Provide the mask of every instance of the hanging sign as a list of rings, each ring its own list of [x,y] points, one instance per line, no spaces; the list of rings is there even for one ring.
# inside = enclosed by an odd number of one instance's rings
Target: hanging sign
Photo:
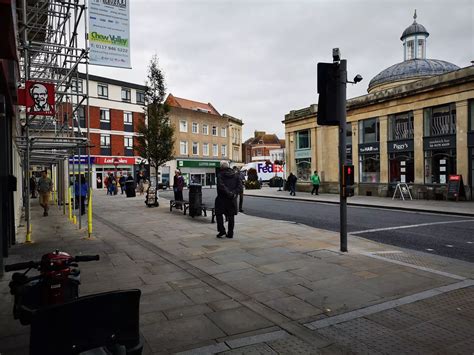
[[[25,87],[25,103],[27,115],[31,116],[35,115],[50,116],[55,116],[55,89],[54,84],[42,82],[31,81],[27,81]]]
[[[126,68],[131,68],[130,57],[130,41],[129,12],[130,0],[89,0],[89,31],[88,36],[90,47],[90,64],[97,65]]]

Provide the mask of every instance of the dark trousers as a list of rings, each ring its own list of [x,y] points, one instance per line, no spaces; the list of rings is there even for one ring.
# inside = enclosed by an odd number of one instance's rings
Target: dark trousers
[[[226,231],[224,224],[224,221],[223,214],[216,214],[217,228],[218,232],[221,233],[225,233]],[[228,228],[227,235],[229,236],[233,236],[233,233],[235,221],[235,217],[232,213],[232,215],[227,215],[226,218],[228,222]]]
[[[296,196],[295,195],[296,185],[294,184],[290,184],[290,195]]]
[[[316,193],[314,194],[318,195],[319,186],[320,186],[319,184],[315,184],[314,186],[313,184],[313,188],[311,194]]]
[[[85,213],[85,204],[86,196],[81,196],[80,198],[80,211],[81,215],[84,215]],[[79,203],[79,197],[77,194],[75,197],[76,205],[78,205]]]
[[[244,195],[243,190],[240,194],[239,192],[239,211],[242,211],[243,209],[243,197]]]

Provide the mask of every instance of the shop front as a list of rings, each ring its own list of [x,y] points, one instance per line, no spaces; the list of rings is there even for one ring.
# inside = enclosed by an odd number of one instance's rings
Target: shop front
[[[312,173],[311,168],[311,149],[303,149],[295,151],[295,157],[296,175],[299,181],[309,181]]]
[[[387,150],[389,157],[389,183],[392,185],[399,183],[414,183],[414,142],[412,138],[407,140],[387,141]]]
[[[136,159],[131,157],[102,157],[98,156],[100,157],[95,157],[95,163],[92,168],[92,187],[96,189],[105,189],[106,187],[104,182],[106,177],[112,174],[118,178],[121,176],[127,176],[130,172],[135,179],[134,168],[136,163]]]
[[[468,133],[468,145],[469,153],[468,157],[469,161],[469,175],[468,182],[469,180],[470,199],[473,200],[474,196],[474,191],[473,193],[474,185],[474,131]]]
[[[184,178],[186,185],[193,183],[200,184],[204,186],[216,186],[216,171],[220,166],[220,161],[202,160],[177,160],[177,167],[181,172],[181,173]]]
[[[448,176],[452,174],[456,174],[456,135],[448,135],[450,136],[430,137],[424,137],[425,174],[425,184],[447,184]]]

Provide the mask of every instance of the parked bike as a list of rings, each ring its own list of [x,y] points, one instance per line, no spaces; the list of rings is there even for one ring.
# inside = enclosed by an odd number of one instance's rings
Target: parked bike
[[[139,331],[139,307],[141,291],[137,289],[106,292],[79,297],[80,271],[77,263],[81,262],[99,260],[99,255],[82,255],[74,257],[67,253],[57,250],[42,256],[41,261],[32,261],[8,265],[5,266],[5,271],[27,270],[23,273],[15,272],[9,285],[10,293],[14,296],[13,315],[24,325],[31,324],[30,335],[30,355],[36,355],[115,354],[140,355],[144,346]],[[39,274],[31,277],[27,275],[33,269],[39,271]]]

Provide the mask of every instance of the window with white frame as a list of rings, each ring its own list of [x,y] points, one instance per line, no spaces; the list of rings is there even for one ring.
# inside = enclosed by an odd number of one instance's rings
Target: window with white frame
[[[98,83],[97,88],[97,93],[98,97],[108,98],[108,85],[106,84]]]
[[[213,156],[217,157],[218,155],[218,144],[213,144]]]
[[[218,135],[217,131],[217,127],[216,126],[212,126],[212,134],[213,136],[217,136]]]
[[[225,127],[221,127],[221,137],[226,137],[227,135],[227,129]]]
[[[110,109],[100,108],[100,121],[106,122],[110,122]]]
[[[122,101],[130,102],[131,100],[131,90],[127,88],[122,88],[121,91],[121,95]]]
[[[180,141],[180,154],[183,155],[187,155],[188,153],[188,142],[186,141]]]
[[[195,155],[199,155],[199,143],[197,142],[193,142],[192,145],[192,154]]]
[[[100,137],[100,144],[101,148],[110,148],[110,135],[106,134],[101,134]]]
[[[187,126],[187,121],[185,120],[180,120],[180,132],[186,132],[188,131]]]
[[[209,143],[203,143],[202,149],[203,153],[203,156],[209,156]]]
[[[125,149],[133,149],[133,137],[131,136],[124,136],[124,145]]]
[[[207,135],[209,134],[208,130],[208,126],[207,124],[203,124],[202,127],[202,133],[203,135]]]
[[[132,112],[128,112],[124,111],[123,115],[124,119],[124,124],[127,125],[132,125],[133,123],[133,117]]]
[[[144,104],[145,102],[145,93],[142,91],[136,91],[136,100],[137,104]]]
[[[193,122],[192,125],[192,133],[198,134],[199,132],[199,124],[195,122]]]
[[[77,93],[83,93],[83,83],[82,79],[79,79],[73,78],[71,82],[72,88],[72,92]]]
[[[227,147],[224,143],[222,146],[221,144],[221,154],[223,157],[227,156]]]

